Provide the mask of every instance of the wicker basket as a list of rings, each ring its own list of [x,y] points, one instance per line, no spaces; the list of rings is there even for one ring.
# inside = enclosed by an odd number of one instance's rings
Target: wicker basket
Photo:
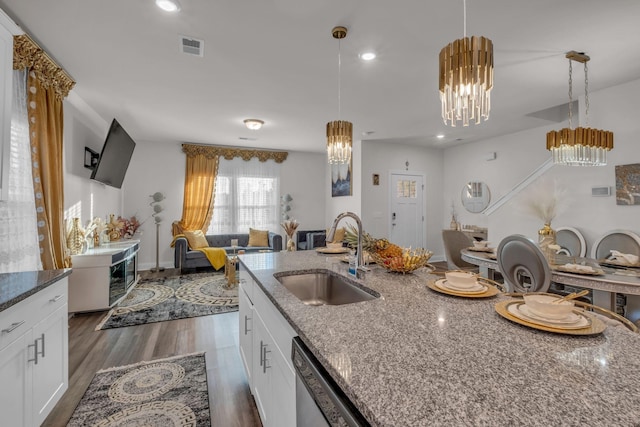
[[[433,252],[420,248],[415,250],[407,249],[403,249],[403,255],[401,256],[384,258],[375,253],[370,254],[372,258],[377,264],[390,271],[400,273],[409,273],[423,267],[435,268],[427,263]]]

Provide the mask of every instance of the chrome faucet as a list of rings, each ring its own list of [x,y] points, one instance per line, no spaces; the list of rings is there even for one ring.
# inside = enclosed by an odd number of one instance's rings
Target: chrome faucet
[[[361,220],[355,213],[351,212],[343,212],[337,216],[332,225],[326,238],[326,241],[329,242],[333,241],[337,226],[342,219],[346,217],[352,217],[356,222],[358,230],[357,257],[357,263],[356,270],[361,269],[364,265],[364,257],[363,253],[362,244],[363,229]]]

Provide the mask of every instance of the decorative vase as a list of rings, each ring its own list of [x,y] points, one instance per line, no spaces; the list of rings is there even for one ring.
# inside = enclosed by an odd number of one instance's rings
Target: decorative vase
[[[551,265],[553,264],[555,252],[551,249],[549,249],[549,245],[556,245],[556,232],[551,227],[550,223],[545,223],[543,228],[538,231],[538,244],[542,252]]]
[[[73,219],[67,233],[66,239],[66,243],[71,255],[75,255],[80,254],[86,251],[87,247],[85,237],[85,233],[80,224],[80,218],[73,218]]]
[[[293,236],[287,236],[286,250],[289,251],[294,251],[296,250],[295,243]]]
[[[453,230],[457,230],[458,228],[458,224],[455,218],[456,217],[452,217],[450,225],[450,229]]]

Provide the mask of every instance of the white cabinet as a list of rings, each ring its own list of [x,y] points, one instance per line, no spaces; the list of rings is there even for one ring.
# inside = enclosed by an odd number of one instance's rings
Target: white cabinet
[[[241,267],[240,276],[240,352],[263,426],[268,427],[284,427],[296,425],[295,384],[295,372],[290,357],[292,339],[296,333],[267,297],[262,290]],[[245,315],[248,316],[248,331],[245,335]]]
[[[2,417],[1,424],[11,426],[39,426],[67,389],[68,385],[68,334],[67,291],[68,283],[66,277],[0,313],[0,384],[0,413]]]

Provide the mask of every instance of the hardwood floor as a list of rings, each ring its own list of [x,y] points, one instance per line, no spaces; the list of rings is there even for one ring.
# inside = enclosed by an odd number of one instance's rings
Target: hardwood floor
[[[42,426],[65,426],[96,372],[100,369],[196,352],[205,351],[212,425],[227,426],[262,426],[247,382],[238,347],[238,312],[207,316],[99,331],[93,330],[105,313],[75,315],[69,322],[69,389],[45,421]]]

